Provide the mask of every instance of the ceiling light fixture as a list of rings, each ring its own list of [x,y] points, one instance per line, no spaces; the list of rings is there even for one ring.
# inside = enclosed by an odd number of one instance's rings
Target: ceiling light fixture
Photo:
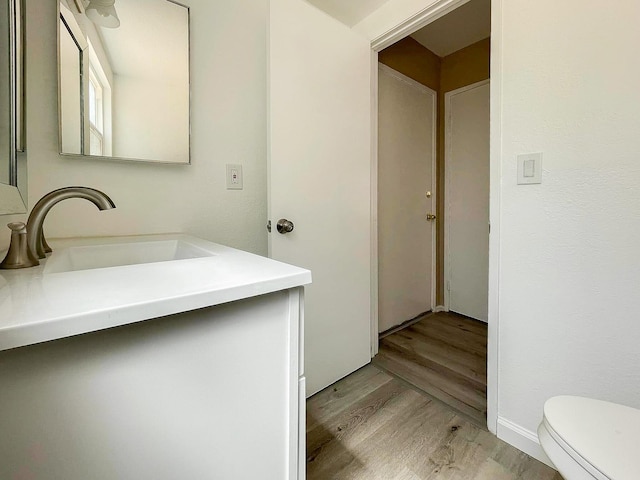
[[[121,24],[114,6],[115,0],[90,0],[88,5],[86,8],[86,15],[94,24],[107,28],[118,28]]]

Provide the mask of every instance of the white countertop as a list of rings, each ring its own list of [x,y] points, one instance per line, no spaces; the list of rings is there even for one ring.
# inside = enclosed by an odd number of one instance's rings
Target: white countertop
[[[17,270],[0,270],[0,351],[123,325],[274,292],[311,283],[311,273],[307,270],[189,236],[179,234],[52,240],[53,255],[62,254],[65,248],[87,245],[97,245],[178,239],[207,251],[213,255],[206,257],[57,273],[46,273],[47,260],[41,260],[41,266]]]

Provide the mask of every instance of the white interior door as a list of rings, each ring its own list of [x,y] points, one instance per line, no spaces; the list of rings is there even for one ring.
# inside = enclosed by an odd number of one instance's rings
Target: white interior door
[[[446,182],[445,191],[446,207],[445,230],[445,270],[446,277],[445,293],[449,310],[486,322],[488,318],[488,269],[489,247],[489,111],[490,90],[488,80],[445,94],[446,131],[445,136],[446,163],[445,168]]]
[[[427,214],[435,212],[433,184],[433,173],[435,153],[436,113],[436,92],[382,64],[379,66],[378,89],[378,226],[379,331],[383,332],[433,308],[434,222],[426,219]]]
[[[307,393],[311,395],[360,367],[370,362],[370,284],[371,280],[370,255],[370,180],[371,124],[370,45],[367,40],[303,0],[271,0],[269,34],[269,209],[273,227],[270,237],[270,254],[274,259],[311,269],[314,283],[305,289],[305,374],[307,378]],[[294,231],[284,234],[277,233],[276,224],[282,217],[294,223]]]

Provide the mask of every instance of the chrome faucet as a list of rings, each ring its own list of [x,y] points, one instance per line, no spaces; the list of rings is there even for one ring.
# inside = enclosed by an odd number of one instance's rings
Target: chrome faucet
[[[34,206],[28,218],[26,227],[27,231],[27,242],[28,248],[35,258],[45,258],[47,253],[52,251],[46,243],[43,231],[43,225],[46,215],[53,206],[63,200],[71,198],[81,198],[93,202],[99,210],[105,210],[115,208],[115,204],[107,195],[100,191],[92,188],[75,186],[73,187],[66,187],[55,190],[42,197]]]

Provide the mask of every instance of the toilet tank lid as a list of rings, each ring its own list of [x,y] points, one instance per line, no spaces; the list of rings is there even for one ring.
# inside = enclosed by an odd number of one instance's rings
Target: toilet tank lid
[[[583,459],[607,477],[615,480],[640,479],[640,410],[625,406],[599,400],[573,396],[559,396],[548,399],[544,406],[544,421],[552,430],[553,437],[558,437],[563,448],[570,448]]]

